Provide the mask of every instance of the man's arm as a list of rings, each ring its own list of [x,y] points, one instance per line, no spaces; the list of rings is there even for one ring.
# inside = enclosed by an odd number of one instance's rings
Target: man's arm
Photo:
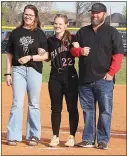
[[[112,59],[111,64],[109,68],[109,70],[105,76],[104,79],[111,80],[112,80],[114,75],[120,70],[122,62],[123,56],[124,56],[123,51],[124,51],[123,49],[123,45],[121,36],[119,32],[114,28],[113,30],[112,37]]]
[[[70,51],[72,55],[72,56],[76,57],[80,57],[81,55],[85,56],[89,56],[88,55],[90,51],[90,48],[88,47],[81,48],[78,42],[73,42],[72,44],[73,46]]]
[[[113,76],[119,71],[121,67],[122,61],[124,55],[122,54],[115,54],[113,55],[112,56],[112,62],[110,67],[109,70],[108,74],[112,76]]]

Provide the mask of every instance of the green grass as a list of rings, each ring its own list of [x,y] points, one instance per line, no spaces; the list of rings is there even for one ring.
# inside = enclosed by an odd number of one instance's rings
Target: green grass
[[[126,59],[127,55],[126,58],[125,56],[122,62],[122,65],[120,70],[116,75],[116,84],[126,84]]]
[[[1,70],[1,74],[2,78],[1,78],[3,82],[5,80],[4,73],[6,73],[6,54],[2,54],[1,57],[1,67],[2,65]]]
[[[116,84],[126,84],[126,57],[124,57],[122,64],[122,66],[120,70],[116,75]],[[42,76],[43,82],[48,82],[50,70],[50,62],[46,63],[48,62],[44,62],[43,65],[43,72]],[[5,81],[4,73],[6,73],[6,54],[2,54],[2,58],[1,56],[2,62],[2,70],[1,68],[2,72],[1,74],[2,76],[2,81]],[[78,59],[76,59],[76,63],[75,65],[77,70],[78,68]]]

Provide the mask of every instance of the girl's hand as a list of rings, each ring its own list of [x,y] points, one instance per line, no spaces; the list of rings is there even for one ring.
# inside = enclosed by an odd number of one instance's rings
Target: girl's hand
[[[12,84],[12,79],[11,75],[6,75],[6,84],[9,86],[13,85]]]
[[[88,56],[90,51],[90,47],[84,47],[83,49],[82,47],[81,54],[81,55],[86,56]]]
[[[20,57],[22,58],[18,59],[18,62],[21,64],[26,64],[29,60],[30,62],[31,56],[29,55],[28,56]]]
[[[75,47],[73,48],[79,48],[80,46],[78,42],[74,42],[71,44]]]

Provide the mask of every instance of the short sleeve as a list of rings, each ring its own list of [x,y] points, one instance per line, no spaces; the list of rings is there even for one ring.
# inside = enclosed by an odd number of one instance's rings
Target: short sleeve
[[[48,38],[47,41],[48,48],[48,52],[49,52],[50,40],[50,38]]]
[[[7,44],[6,48],[5,49],[6,52],[9,53],[13,54],[13,30],[10,34]]]
[[[80,37],[81,39],[80,35],[80,31],[82,30],[79,30],[78,32],[77,30],[76,37],[77,42],[81,43],[80,42]]]
[[[75,42],[77,42],[77,38],[76,35],[72,35],[71,37],[72,37],[71,39],[71,43],[69,48],[71,49],[73,47],[72,43]]]
[[[72,42],[77,42],[77,39],[76,35],[72,35],[72,41],[70,42],[74,43]]]
[[[50,36],[47,40],[48,49],[49,57],[50,59],[51,57],[51,51],[52,41]]]
[[[44,34],[43,30],[41,30],[40,37],[40,48],[42,48],[46,50],[47,51],[48,51],[47,40],[45,33]]]
[[[123,46],[122,37],[120,33],[115,29],[114,30],[112,37],[112,53],[115,54],[123,54],[124,52]]]

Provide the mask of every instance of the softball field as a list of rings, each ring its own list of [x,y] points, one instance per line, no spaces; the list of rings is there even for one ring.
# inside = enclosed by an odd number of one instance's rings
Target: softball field
[[[2,123],[1,134],[2,132],[1,138],[2,150],[1,154],[4,155],[116,155],[126,155],[126,135],[127,137],[126,128],[126,85],[115,85],[114,92],[113,113],[112,119],[111,134],[111,138],[109,144],[109,149],[107,150],[100,150],[96,148],[81,148],[77,147],[69,148],[65,147],[64,144],[69,134],[68,119],[68,114],[66,110],[66,105],[64,100],[63,104],[62,119],[60,133],[60,146],[55,148],[51,148],[47,146],[52,136],[51,124],[50,119],[50,101],[48,91],[47,83],[43,83],[42,86],[40,101],[41,107],[41,115],[42,133],[41,140],[38,146],[34,147],[32,147],[28,146],[26,140],[25,141],[26,130],[27,108],[27,97],[26,95],[24,105],[23,126],[23,141],[18,143],[19,144],[15,147],[8,146],[6,138],[7,134],[7,126],[12,100],[12,92],[11,87],[9,87],[4,83],[2,83],[2,95],[1,93],[2,99]],[[82,111],[79,103],[79,111],[80,117],[79,124],[76,136],[76,141],[79,142],[81,141],[84,122],[83,124],[83,120]],[[97,113],[98,115],[98,110]]]

